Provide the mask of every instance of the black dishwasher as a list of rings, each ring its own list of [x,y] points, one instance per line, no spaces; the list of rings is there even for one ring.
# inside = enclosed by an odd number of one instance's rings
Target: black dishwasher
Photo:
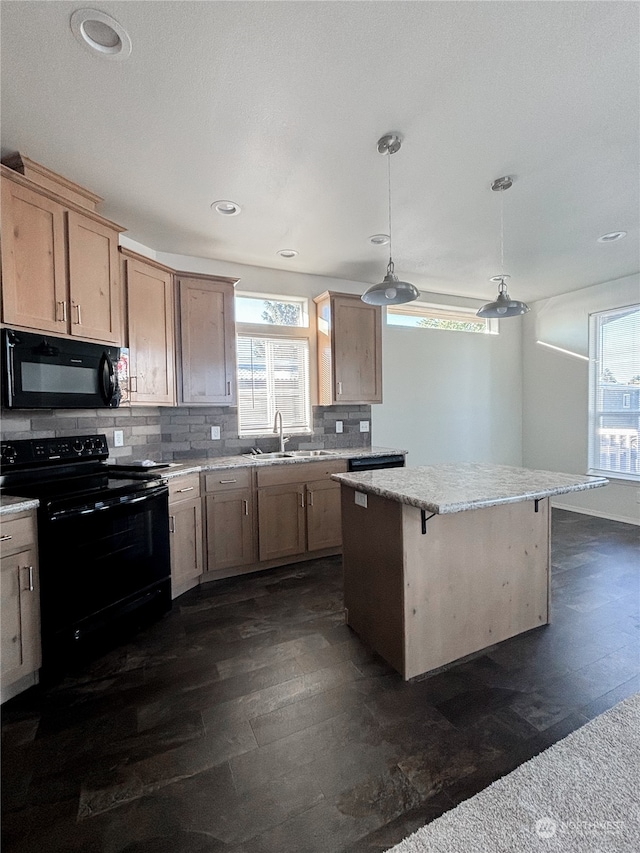
[[[356,457],[348,460],[348,471],[353,472],[390,468],[405,467],[405,455],[401,453],[391,453],[384,455],[376,456]]]

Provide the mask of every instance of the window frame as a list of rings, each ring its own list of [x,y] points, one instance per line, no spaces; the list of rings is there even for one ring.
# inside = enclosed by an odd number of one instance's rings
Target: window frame
[[[603,362],[600,317],[633,312],[640,312],[640,302],[628,305],[590,313],[589,318],[588,342],[589,364],[588,391],[588,444],[587,473],[606,477],[611,480],[617,480],[631,484],[640,482],[640,401],[637,409],[626,408],[622,399],[620,409],[625,409],[636,418],[637,428],[618,427],[618,435],[623,439],[628,438],[627,446],[622,448],[618,447],[618,456],[622,452],[627,452],[629,456],[629,472],[600,466],[601,446],[598,430],[605,429],[598,426],[599,418],[607,412],[598,410],[598,393],[602,384],[600,380]],[[632,449],[635,445],[636,471],[631,470],[633,462]],[[631,387],[621,383],[621,389]],[[626,392],[622,391],[623,399]],[[610,450],[610,455],[616,452]]]
[[[304,430],[287,428],[284,424],[284,431],[291,436],[307,436],[313,434],[313,407],[317,397],[316,354],[316,346],[315,337],[312,333],[314,318],[311,318],[309,313],[311,305],[309,298],[282,294],[236,291],[235,296],[253,298],[264,301],[298,302],[302,304],[303,318],[306,318],[307,325],[293,326],[264,323],[244,323],[236,320],[236,339],[247,337],[282,340],[291,339],[306,339],[308,347],[307,406],[308,428]],[[242,432],[241,425],[239,386],[239,376],[237,376],[238,382],[238,437],[243,439],[248,438],[262,438],[274,435],[267,425],[264,432]],[[239,370],[238,363],[235,371]]]
[[[471,307],[456,306],[444,303],[424,302],[420,301],[394,306],[387,306],[385,320],[387,327],[417,329],[435,331],[458,332],[480,335],[499,335],[499,319],[477,317],[476,309]],[[432,319],[457,320],[456,314],[463,322],[485,323],[485,330],[477,331],[466,329],[450,329],[389,322],[389,314],[397,316],[413,316],[417,319]]]

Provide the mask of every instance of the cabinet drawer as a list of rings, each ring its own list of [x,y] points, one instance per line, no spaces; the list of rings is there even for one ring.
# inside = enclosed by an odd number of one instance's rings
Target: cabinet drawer
[[[332,460],[330,461],[323,461],[303,463],[262,466],[257,467],[257,486],[265,486],[306,482],[330,478],[331,474],[347,472],[347,462],[340,460]]]
[[[169,500],[171,504],[184,500],[190,500],[200,496],[200,480],[198,472],[190,475],[175,478],[168,481],[169,491]]]
[[[34,514],[30,514],[26,516],[18,517],[4,516],[0,525],[0,553],[4,555],[16,552],[34,546],[36,539],[36,527]]]
[[[220,470],[205,473],[205,490],[207,493],[249,488],[251,485],[251,467],[243,468],[231,468],[227,470]]]

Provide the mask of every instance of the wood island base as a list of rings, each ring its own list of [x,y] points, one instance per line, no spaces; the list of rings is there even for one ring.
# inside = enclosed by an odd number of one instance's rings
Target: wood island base
[[[527,500],[447,514],[435,514],[424,523],[421,509],[373,494],[366,494],[366,508],[355,503],[355,489],[342,485],[342,509],[344,593],[347,622],[356,633],[407,680],[438,668],[549,621],[550,548],[550,499]]]

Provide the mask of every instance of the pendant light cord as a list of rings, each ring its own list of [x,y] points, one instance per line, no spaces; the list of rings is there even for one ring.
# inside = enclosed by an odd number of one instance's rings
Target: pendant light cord
[[[500,194],[501,196],[501,273],[504,278],[504,190],[502,190]]]
[[[388,267],[388,273],[393,273],[394,269],[394,264],[392,258],[392,237],[391,214],[391,152],[387,150],[388,164],[388,212],[389,234],[389,253],[390,255]]]

